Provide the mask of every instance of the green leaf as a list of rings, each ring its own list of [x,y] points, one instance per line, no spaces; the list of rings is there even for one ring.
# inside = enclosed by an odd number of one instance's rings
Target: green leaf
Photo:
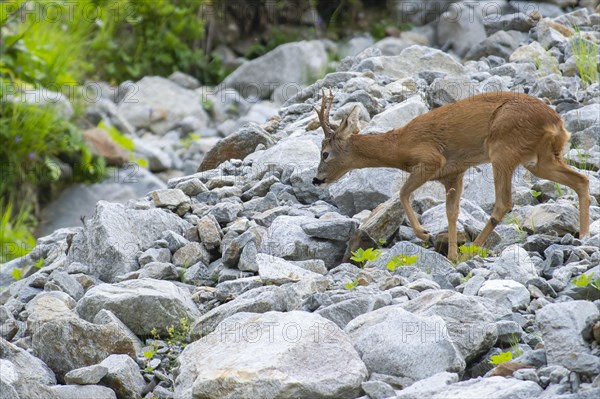
[[[150,360],[154,357],[155,353],[155,351],[153,350],[148,350],[143,353],[143,355],[146,359]]]
[[[23,277],[23,273],[22,269],[16,268],[14,268],[11,273],[12,277],[17,281],[22,279]]]
[[[503,352],[497,355],[494,355],[490,357],[489,364],[496,365],[510,361],[513,357],[513,354],[509,351],[505,352]]]
[[[572,279],[573,284],[574,284],[579,287],[587,287],[592,281],[593,277],[595,273],[593,271],[590,275],[582,274],[576,278]]]

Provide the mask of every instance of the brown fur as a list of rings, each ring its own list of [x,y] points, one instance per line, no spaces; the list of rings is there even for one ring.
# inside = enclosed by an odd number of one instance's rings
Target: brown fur
[[[358,135],[358,114],[354,111],[344,120],[336,131],[326,134],[322,147],[322,153],[329,153],[325,161],[322,157],[316,178],[322,182],[330,183],[338,179],[351,169],[369,167],[391,167],[409,171],[410,175],[400,193],[400,199],[410,223],[419,239],[429,240],[429,234],[423,229],[410,205],[410,195],[428,180],[437,180],[444,184],[447,194],[446,207],[449,225],[448,239],[450,259],[455,259],[457,255],[457,238],[456,227],[464,172],[471,166],[491,162],[493,167],[496,201],[489,221],[473,243],[482,246],[496,225],[512,207],[511,188],[512,174],[518,165],[523,165],[536,176],[566,185],[574,189],[578,195],[580,206],[580,236],[589,235],[589,207],[590,203],[588,178],[565,165],[562,159],[562,150],[570,136],[557,112],[538,99],[524,94],[507,92],[499,92],[478,95],[441,107],[415,118],[404,127],[391,130],[384,134]]]

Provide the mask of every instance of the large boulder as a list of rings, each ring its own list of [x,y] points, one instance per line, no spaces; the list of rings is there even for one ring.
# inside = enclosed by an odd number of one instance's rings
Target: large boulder
[[[361,394],[360,384],[367,378],[367,370],[347,336],[333,323],[315,314],[299,311],[286,312],[270,312],[261,314],[249,313],[240,313],[224,320],[213,333],[198,341],[189,344],[178,359],[180,367],[175,383],[175,396],[180,399],[205,398],[223,399],[232,398],[291,398],[295,397],[316,398],[355,398]]]
[[[5,398],[49,399],[54,397],[49,395],[46,386],[50,386],[56,384],[56,378],[53,372],[43,361],[24,350],[10,343],[2,338],[0,338],[0,393],[0,397]]]
[[[132,125],[138,129],[148,129],[157,134],[161,135],[178,126],[182,119],[186,117],[193,117],[199,121],[200,125],[206,126],[208,122],[208,116],[202,106],[202,99],[200,95],[192,90],[188,90],[169,80],[158,76],[150,76],[142,79],[131,86],[118,105],[118,112]]]
[[[279,46],[265,55],[243,64],[225,79],[222,84],[226,87],[235,88],[244,98],[263,99],[269,99],[276,88],[283,85],[298,89],[314,81],[325,73],[328,62],[328,56],[322,41],[303,41],[284,44]]]
[[[330,186],[329,189],[332,199],[335,203],[345,215],[352,216],[363,210],[371,210],[392,197],[397,196],[401,187],[403,175],[401,171],[397,169],[383,168],[369,168],[365,169],[358,169],[352,171]]]
[[[370,372],[390,375],[400,377],[408,384],[444,371],[455,372],[462,372],[465,368],[465,361],[459,350],[447,334],[446,325],[443,319],[438,316],[419,316],[405,310],[399,305],[392,305],[361,315],[349,322],[344,330],[350,338]]]
[[[204,157],[197,171],[201,172],[215,168],[223,162],[230,159],[243,159],[250,154],[253,153],[258,145],[262,145],[268,148],[272,147],[275,142],[271,136],[259,126],[253,123],[244,126],[234,133],[219,141]]]
[[[79,302],[76,309],[81,317],[90,321],[103,309],[110,310],[132,330],[136,335],[151,335],[150,331],[155,328],[159,334],[167,335],[167,328],[173,325],[179,325],[181,319],[186,318],[193,322],[200,314],[188,291],[179,287],[174,283],[167,281],[144,278],[135,280],[130,280],[115,284],[101,284],[91,288]]]
[[[457,77],[462,76],[467,76],[467,71],[462,65],[449,55],[440,50],[424,46],[414,45],[402,51],[399,55],[395,56],[372,57],[364,60],[352,68],[353,71],[370,71],[382,74],[394,79],[399,79],[411,77],[416,78],[422,72],[437,72]]]
[[[97,203],[95,212],[92,218],[85,222],[84,232],[77,233],[73,240],[68,258],[73,262],[80,262],[89,266],[93,274],[104,281],[112,282],[119,276],[138,269],[137,252],[147,250],[155,240],[160,239],[163,231],[169,230],[182,234],[191,226],[174,213],[157,208],[145,210],[128,209],[121,205],[101,201]]]
[[[490,300],[483,298],[465,295],[448,290],[428,291],[403,305],[403,308],[417,315],[426,316],[436,315],[442,318],[446,324],[449,335],[465,359],[467,363],[472,361],[490,349],[496,342],[498,335],[495,322],[498,317],[510,313],[510,309],[503,309]]]
[[[404,101],[389,107],[372,118],[367,128],[370,131],[374,129],[380,129],[384,132],[393,129],[401,128],[416,117],[429,111],[428,107],[425,104],[420,96],[413,96]]]
[[[259,252],[261,252],[288,260],[295,260],[322,259],[327,267],[331,268],[340,263],[344,254],[346,246],[346,242],[342,241],[326,240],[319,238],[315,238],[306,233],[303,227],[319,220],[308,216],[279,216],[271,224],[262,240]]]
[[[40,325],[33,333],[31,343],[32,353],[47,364],[56,375],[59,382],[64,382],[64,375],[71,370],[99,363],[111,354],[125,354],[135,359],[135,349],[133,341],[115,324],[97,325],[75,317],[53,320]]]
[[[547,358],[548,365],[562,365],[568,368],[574,358],[591,357],[590,349],[585,337],[586,331],[589,339],[592,324],[600,318],[600,314],[596,305],[588,301],[580,300],[574,301],[548,304],[536,312],[536,322],[541,331]],[[595,363],[600,363],[596,356]]]

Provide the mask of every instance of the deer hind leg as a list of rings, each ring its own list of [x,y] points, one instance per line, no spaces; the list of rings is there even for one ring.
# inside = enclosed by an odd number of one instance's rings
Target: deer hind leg
[[[443,158],[440,156],[437,163],[422,163],[414,167],[411,171],[411,173],[400,191],[400,200],[410,224],[418,238],[424,241],[429,241],[429,234],[423,227],[418,220],[410,202],[410,197],[413,192],[436,175],[443,165]]]
[[[512,191],[511,182],[513,173],[517,166],[508,165],[493,161],[492,163],[494,179],[495,195],[495,204],[490,218],[483,229],[479,234],[474,242],[474,244],[481,247],[485,242],[494,229],[500,222],[506,213],[512,209]]]
[[[541,158],[535,166],[525,166],[529,171],[538,177],[556,182],[567,186],[571,188],[577,193],[579,202],[579,211],[580,223],[579,234],[581,238],[589,235],[589,209],[590,205],[589,184],[589,178],[567,166],[559,157],[551,156],[552,157]]]
[[[451,260],[456,260],[458,256],[457,243],[457,221],[460,210],[460,200],[463,188],[463,174],[457,175],[443,179],[442,182],[444,184],[446,193],[446,211],[448,222],[448,258]]]

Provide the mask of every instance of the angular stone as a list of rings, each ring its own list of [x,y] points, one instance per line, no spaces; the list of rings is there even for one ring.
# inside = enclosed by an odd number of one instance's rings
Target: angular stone
[[[197,225],[199,239],[206,249],[210,251],[220,248],[221,243],[221,239],[223,235],[220,227],[217,221],[214,217],[210,216],[203,216],[199,221]]]
[[[506,308],[515,310],[526,307],[530,301],[530,294],[526,287],[522,284],[512,280],[488,280],[483,284],[479,290],[478,295],[495,301],[498,305]]]
[[[332,240],[347,241],[351,236],[358,224],[356,220],[348,218],[340,218],[336,219],[319,219],[302,224],[301,227],[305,233],[312,237]]]
[[[445,333],[445,322],[438,316],[423,317],[412,314],[403,309],[398,305],[391,305],[359,316],[350,322],[344,330],[348,335],[371,373],[380,373],[404,378],[408,381],[415,381],[426,378],[443,371],[456,372],[462,372],[465,368],[465,362],[457,347]]]
[[[257,255],[256,261],[258,265],[258,269],[259,275],[263,283],[280,285],[292,282],[299,281],[303,279],[320,277],[320,275],[295,265],[281,258],[261,253]]]
[[[301,311],[293,312],[241,313],[224,320],[215,331],[202,339],[188,345],[179,358],[180,372],[175,382],[176,397],[186,398],[194,396],[209,398],[232,398],[245,397],[260,398],[273,397],[290,398],[294,397],[315,398],[355,398],[361,394],[360,386],[367,376],[367,370],[348,338],[337,326],[317,315]]]
[[[179,325],[181,318],[187,318],[191,321],[196,319],[199,315],[199,311],[192,300],[189,292],[168,281],[148,279],[137,279],[114,284],[101,284],[89,290],[77,305],[77,313],[87,320],[93,320],[97,313],[103,309],[110,310],[132,330],[135,334],[145,336],[151,335],[150,331],[155,327],[159,334],[166,335],[168,326]]]
[[[173,254],[172,261],[174,265],[179,266],[187,267],[196,263],[201,262],[204,264],[210,264],[210,255],[201,243],[194,242],[190,242],[179,249]]]
[[[56,394],[58,399],[80,399],[84,398],[88,399],[117,399],[114,391],[113,390],[103,386],[93,385],[86,385],[82,386],[74,385],[59,385],[51,387],[52,393]]]
[[[151,247],[155,240],[159,239],[164,231],[170,230],[180,234],[189,228],[189,224],[173,213],[159,209],[138,210],[134,209],[127,209],[122,205],[99,201],[94,215],[86,224],[84,231],[76,234],[67,257],[73,262],[80,262],[89,265],[93,275],[104,281],[113,282],[116,277],[138,269],[136,255],[139,250],[145,250]]]
[[[116,325],[96,325],[78,318],[69,318],[67,319],[52,320],[38,327],[32,336],[31,347],[34,355],[45,362],[54,372],[59,382],[63,382],[65,374],[71,370],[96,364],[112,354],[126,354],[135,359],[135,350],[133,342]]]
[[[109,387],[115,392],[118,399],[141,399],[142,392],[146,385],[145,381],[136,362],[130,357],[123,355],[110,355],[99,364],[107,369],[107,373],[102,379],[100,384]]]
[[[95,365],[89,366],[72,370],[65,374],[64,381],[65,379],[66,384],[73,385],[96,385],[108,372],[108,368],[102,365],[97,364]]]
[[[443,290],[435,292],[429,291],[401,306],[405,309],[420,316],[440,316],[446,324],[448,334],[463,356],[468,364],[489,350],[496,342],[498,334],[494,325],[495,320],[509,311],[498,307],[493,301],[487,299],[463,295],[459,293],[447,290]]]

